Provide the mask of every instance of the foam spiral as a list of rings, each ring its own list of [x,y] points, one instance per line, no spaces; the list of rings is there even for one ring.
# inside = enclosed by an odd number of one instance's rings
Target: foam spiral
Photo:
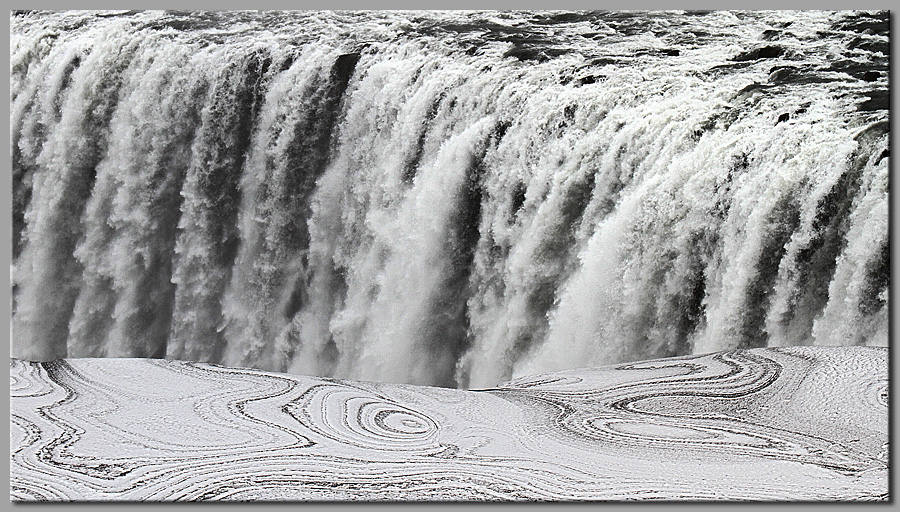
[[[135,359],[73,359],[49,364],[11,360],[11,498],[15,501],[111,500],[619,500],[642,499],[693,500],[884,500],[888,495],[887,349],[868,347],[801,347],[742,351],[666,359],[528,377],[494,388],[476,391],[325,379],[209,365]]]
[[[306,427],[337,442],[351,445],[364,449],[389,450],[427,453],[432,452],[437,448],[438,427],[435,421],[422,413],[381,397],[369,395],[359,388],[340,385],[318,385],[310,388],[299,397],[286,405],[284,409]]]

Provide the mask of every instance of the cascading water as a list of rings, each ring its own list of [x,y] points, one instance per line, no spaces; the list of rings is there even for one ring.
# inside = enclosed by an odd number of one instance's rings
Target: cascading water
[[[465,387],[490,386],[515,375],[749,346],[888,344],[888,14],[883,12],[425,13],[351,12],[18,12],[11,16],[11,145],[13,168],[13,357],[42,360],[64,357],[166,357],[337,377]]]

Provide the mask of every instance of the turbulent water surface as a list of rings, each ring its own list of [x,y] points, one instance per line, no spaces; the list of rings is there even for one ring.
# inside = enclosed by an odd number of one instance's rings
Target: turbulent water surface
[[[488,386],[523,374],[649,358],[750,347],[804,345],[886,345],[888,278],[888,14],[881,12],[428,13],[330,12],[117,12],[18,12],[11,15],[11,145],[13,164],[13,356],[37,361],[66,357],[162,357],[328,376],[462,387]]]

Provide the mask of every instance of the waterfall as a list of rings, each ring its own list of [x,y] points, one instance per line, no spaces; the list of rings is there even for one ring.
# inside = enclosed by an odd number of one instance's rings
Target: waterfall
[[[627,361],[752,347],[810,345],[888,345],[889,235],[888,13],[884,12],[178,12],[12,12],[10,62],[13,213],[13,357],[35,360],[87,357],[148,357],[191,360],[331,377],[459,387],[484,387],[526,374]]]

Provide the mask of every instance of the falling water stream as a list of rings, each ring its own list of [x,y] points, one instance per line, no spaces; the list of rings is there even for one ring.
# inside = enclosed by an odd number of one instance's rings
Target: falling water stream
[[[164,357],[335,377],[463,387],[492,386],[513,376],[626,361],[748,347],[810,345],[887,345],[889,268],[888,207],[888,13],[848,12],[138,12],[11,13],[11,145],[13,169],[13,357],[41,360],[65,357]]]

